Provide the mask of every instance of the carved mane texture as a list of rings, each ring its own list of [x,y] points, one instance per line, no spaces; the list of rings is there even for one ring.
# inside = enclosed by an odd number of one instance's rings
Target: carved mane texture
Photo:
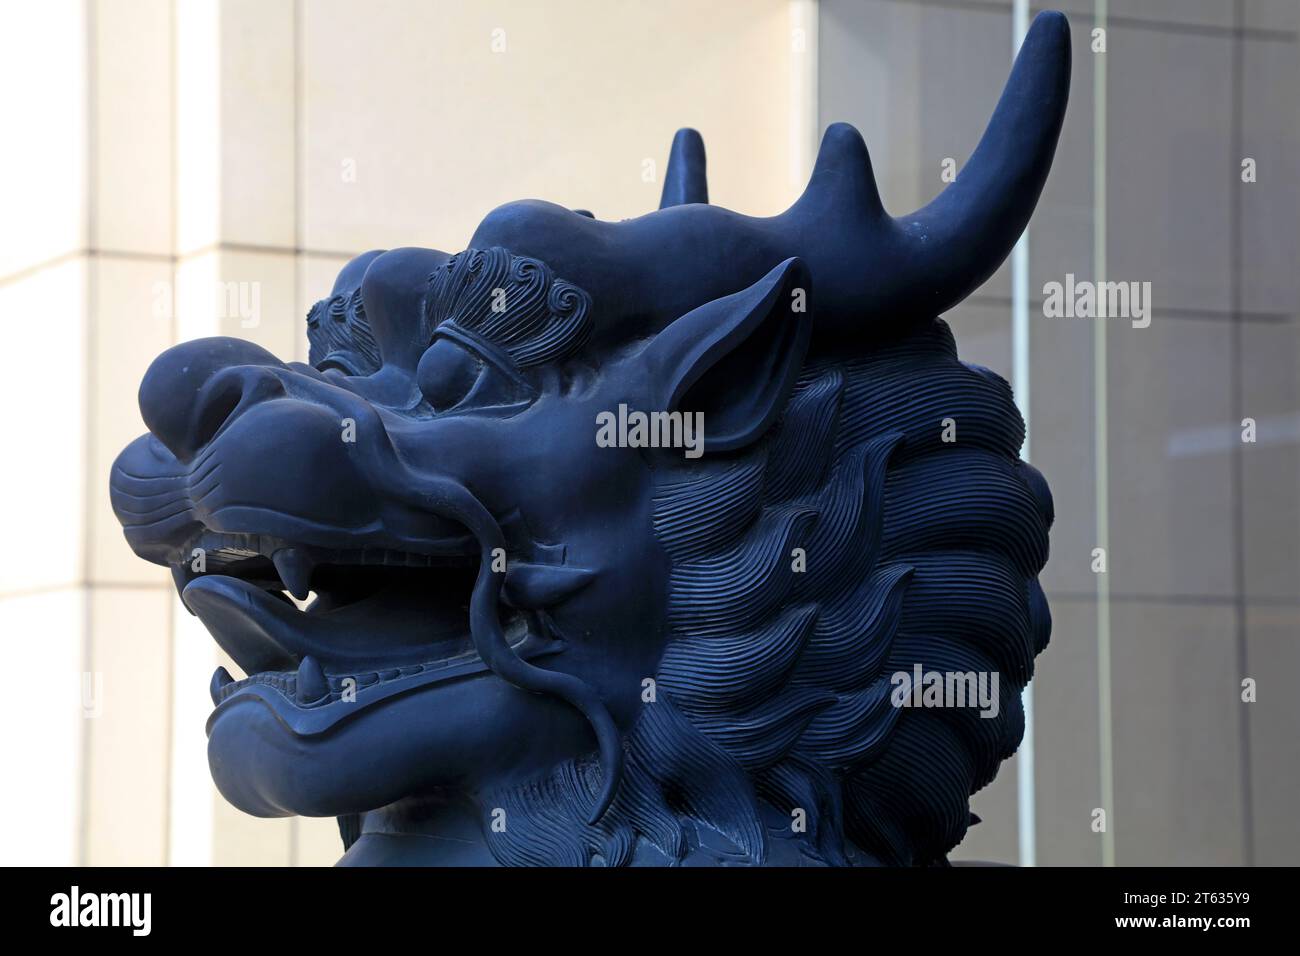
[[[848,863],[857,849],[886,864],[917,865],[938,862],[963,838],[970,819],[968,797],[991,781],[1001,761],[1014,753],[1024,729],[1020,695],[1050,634],[1050,618],[1036,575],[1045,562],[1053,506],[1042,478],[1017,458],[1024,431],[1007,383],[989,371],[959,362],[947,325],[937,320],[906,339],[846,365],[816,363],[805,369],[781,424],[749,455],[662,475],[655,494],[655,532],[672,559],[668,614],[674,632],[656,675],[657,694],[628,736],[623,785],[609,813],[595,826],[585,821],[600,784],[594,760],[569,762],[527,787],[484,796],[483,807],[505,807],[512,825],[490,843],[503,864],[566,865],[628,863],[642,840],[675,862],[716,831],[743,861],[761,864],[769,852],[760,799],[786,815],[798,807],[808,815],[808,849],[820,863]],[[898,709],[890,702],[890,675],[919,663],[926,670],[999,673],[999,715],[985,719],[974,708]],[[944,444],[939,422],[955,419],[961,442]],[[798,547],[807,555],[807,571],[795,571],[791,556]]]

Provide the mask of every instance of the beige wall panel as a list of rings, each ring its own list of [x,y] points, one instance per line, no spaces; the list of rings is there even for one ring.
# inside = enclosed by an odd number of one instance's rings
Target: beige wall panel
[[[217,303],[220,257],[216,250],[182,258],[176,264],[174,273],[175,291],[175,340],[179,342],[221,334],[221,329],[217,314]]]
[[[136,401],[140,382],[153,359],[172,344],[173,304],[172,267],[170,261],[100,256],[93,263],[91,327],[94,349],[93,398],[89,439],[87,487],[91,502],[87,534],[91,557],[91,581],[109,583],[165,583],[171,585],[167,570],[142,561],[131,552],[111,507],[108,484],[112,463],[123,448],[146,430]]]
[[[172,251],[172,51],[173,15],[170,0],[94,0],[94,80],[92,105],[94,130],[92,243],[99,249],[166,254]]]
[[[1247,599],[1265,604],[1283,602],[1295,606],[1300,603],[1300,320],[1285,322],[1252,322],[1243,324],[1240,341],[1243,365],[1251,371],[1242,380],[1240,415],[1226,421],[1219,438],[1240,456],[1242,505],[1243,571]],[[1255,442],[1243,443],[1241,422],[1246,416],[1254,420]]]
[[[174,639],[171,756],[170,864],[192,866],[284,866],[293,863],[294,822],[290,817],[268,820],[246,815],[229,804],[212,783],[207,757],[206,722],[213,708],[207,690],[214,668],[224,665],[235,678],[246,676],[214,642],[198,619],[188,613],[178,599],[173,598]]]
[[[170,650],[171,582],[165,588],[95,588],[89,592],[91,667],[103,679],[99,715],[88,723],[87,774],[90,795],[85,860],[90,865],[164,865],[167,861],[168,758],[171,663]]]
[[[292,818],[261,819],[244,814],[218,796],[216,804],[214,824],[214,846],[212,862],[214,866],[288,866],[292,864],[293,822]]]
[[[1123,323],[1111,323],[1108,335],[1110,585],[1116,594],[1232,597],[1235,590],[1234,514],[1232,506],[1232,462],[1222,440],[1222,428],[1232,420],[1229,371],[1231,330],[1228,322],[1162,318],[1157,315],[1148,328],[1137,329]]]
[[[1111,0],[1107,8],[1111,17],[1130,17],[1157,20],[1169,23],[1180,23],[1217,26],[1230,26],[1232,22],[1232,5],[1216,0]]]
[[[1114,816],[1113,808],[1103,807],[1101,791],[1096,600],[1058,597],[1047,593],[1053,618],[1053,633],[1048,646],[1037,660],[1034,682],[1037,842],[1037,858],[1039,865],[1064,866],[1100,865],[1102,861],[1102,836],[1092,829],[1094,809],[1106,808],[1108,818]]]
[[[453,251],[464,248],[481,217],[502,202],[532,196],[591,211],[604,220],[637,216],[657,207],[670,137],[682,125],[700,129],[709,151],[711,200],[753,214],[777,213],[794,197],[788,183],[790,34],[787,4],[773,0],[628,4],[494,2],[461,4],[399,0],[369,4],[363,16],[349,0],[328,0],[305,6],[303,25],[304,150],[302,164],[304,244],[313,250],[360,251],[368,248],[421,245]]]
[[[9,674],[45,674],[46,680],[10,680],[0,698],[0,760],[5,770],[5,785],[0,788],[0,817],[12,823],[0,845],[0,865],[63,866],[78,864],[81,827],[79,815],[83,795],[81,774],[82,730],[94,711],[95,689],[93,678],[87,681],[85,698],[82,691],[82,651],[86,594],[74,588],[18,597],[0,598],[0,645]]]
[[[1257,702],[1237,705],[1248,710],[1253,791],[1254,864],[1270,866],[1295,866],[1300,859],[1300,828],[1296,821],[1295,781],[1300,762],[1300,700],[1294,690],[1293,674],[1300,673],[1300,611],[1294,607],[1254,608],[1248,614],[1247,676],[1256,680]]]
[[[298,314],[295,265],[292,253],[241,250],[209,252],[183,258],[176,268],[177,312],[177,342],[215,335],[231,336],[255,342],[286,361],[296,355],[298,337],[305,336],[305,318]]]
[[[306,335],[305,317],[298,313],[294,257],[290,254],[265,252],[223,251],[217,258],[217,277],[213,292],[219,334],[249,340],[265,348],[282,360],[293,360],[298,340]]]
[[[3,318],[6,350],[16,356],[48,356],[55,366],[25,360],[8,363],[0,388],[0,402],[6,430],[6,443],[29,467],[0,467],[0,510],[7,546],[0,550],[0,594],[80,583],[84,574],[86,395],[86,304],[87,264],[82,256],[0,285],[0,314]]]
[[[1246,27],[1296,31],[1300,29],[1300,5],[1290,0],[1250,0],[1244,6],[1243,13]]]
[[[1241,733],[1242,707],[1236,661],[1234,611],[1229,607],[1174,605],[1125,602],[1112,606],[1115,809],[1108,819],[1115,835],[1116,865],[1241,865],[1245,860]]]
[[[0,155],[0,199],[4,228],[0,230],[0,278],[86,247],[87,70],[83,0],[51,0],[43,3],[16,3],[5,6],[5,54],[0,59],[0,88],[7,92],[0,100],[0,129],[4,129],[6,147]],[[37,89],[41,95],[22,95]]]
[[[182,253],[209,248],[220,239],[221,116],[220,23],[218,0],[190,0],[174,4],[175,120],[176,245],[174,251]]]
[[[214,848],[214,813],[219,797],[210,776],[207,758],[205,725],[212,708],[207,688],[218,661],[217,647],[199,620],[185,609],[177,596],[172,600],[170,738],[169,865],[201,866],[212,864]]]
[[[313,818],[299,817],[295,822],[297,828],[296,841],[295,865],[304,866],[333,866],[344,852],[336,818]]]
[[[295,160],[295,85],[294,0],[224,0],[220,9],[220,242],[286,247],[294,246]]]

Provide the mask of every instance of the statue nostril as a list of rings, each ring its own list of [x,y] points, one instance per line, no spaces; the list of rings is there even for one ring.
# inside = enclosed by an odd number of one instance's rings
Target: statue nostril
[[[244,381],[241,377],[221,376],[210,382],[200,398],[188,439],[191,453],[196,452],[212,440],[239,406],[244,396]]]
[[[278,386],[274,374],[285,367],[272,354],[252,343],[226,337],[193,340],[174,346],[156,358],[145,375],[140,387],[139,402],[142,418],[150,431],[178,460],[188,460],[211,440],[245,399],[257,397],[249,392],[273,394]]]

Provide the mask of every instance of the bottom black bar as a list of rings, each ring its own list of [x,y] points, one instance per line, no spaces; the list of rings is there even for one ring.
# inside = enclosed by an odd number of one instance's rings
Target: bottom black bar
[[[864,944],[892,928],[921,933],[916,939],[988,939],[1046,930],[1066,939],[1101,934],[1186,937],[1193,934],[1228,941],[1238,932],[1286,927],[1291,913],[1284,915],[1294,877],[1289,869],[1021,869],[1002,867],[958,867],[926,870],[561,870],[63,869],[9,870],[3,905],[5,924],[10,929],[79,934],[81,943],[120,944],[125,937],[204,942],[216,927],[220,935],[268,943],[281,939],[299,946],[375,932],[385,925],[404,937],[445,920],[452,926],[490,928],[495,943],[501,930],[571,932],[602,918],[636,936],[648,933],[662,948],[685,944],[690,934],[682,921],[734,931],[862,932]],[[446,942],[429,936],[430,946]]]

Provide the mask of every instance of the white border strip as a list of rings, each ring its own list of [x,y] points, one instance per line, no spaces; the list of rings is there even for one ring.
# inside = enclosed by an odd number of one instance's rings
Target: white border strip
[[[1025,424],[1025,437],[1020,456],[1026,461],[1030,461],[1030,386],[1029,266],[1028,231],[1027,226],[1012,250],[1011,264],[1012,304],[1012,383],[1015,399]],[[1017,809],[1019,860],[1021,866],[1036,866],[1036,823],[1034,710],[1033,683],[1026,685],[1021,695],[1024,714],[1024,734],[1017,755]],[[1012,14],[1012,55],[1018,53],[1029,25],[1029,0],[1014,0]]]

